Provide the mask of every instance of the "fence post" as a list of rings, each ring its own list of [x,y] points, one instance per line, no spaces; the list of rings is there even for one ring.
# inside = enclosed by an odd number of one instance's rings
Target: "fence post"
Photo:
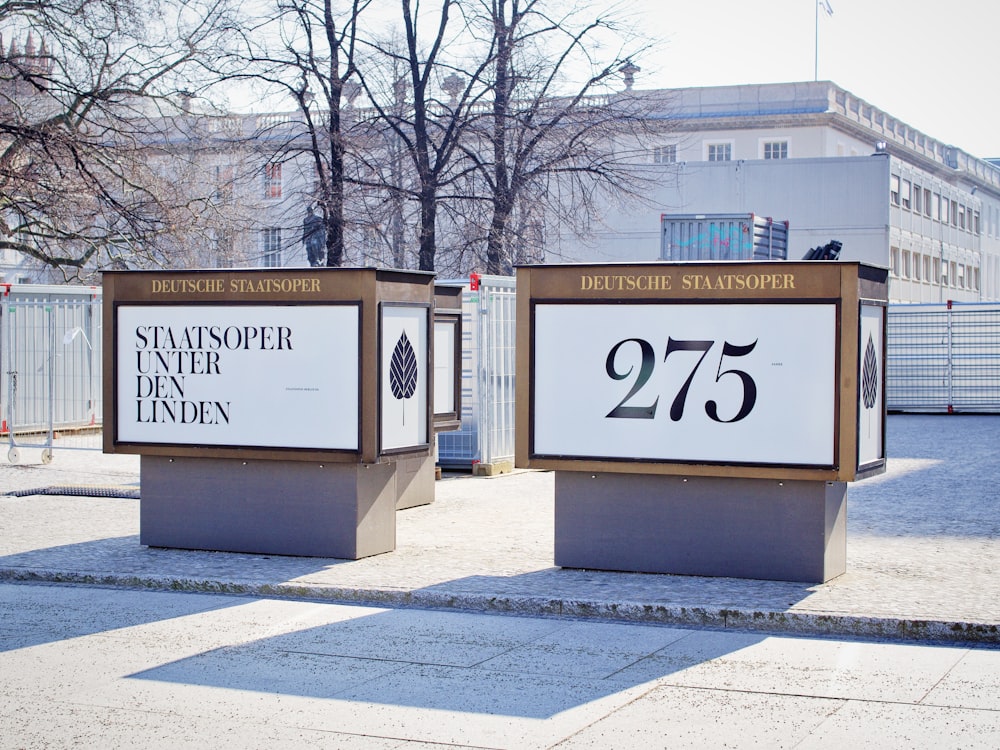
[[[947,390],[948,398],[947,413],[952,414],[954,410],[953,385],[954,364],[953,359],[953,315],[952,300],[948,300],[946,312],[947,328]]]

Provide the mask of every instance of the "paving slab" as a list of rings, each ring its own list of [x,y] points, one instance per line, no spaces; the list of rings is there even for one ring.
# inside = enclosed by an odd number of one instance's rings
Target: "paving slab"
[[[782,747],[993,748],[1000,742],[1000,697],[995,648],[925,645],[679,628],[663,625],[338,604],[330,602],[46,583],[0,582],[0,749],[80,747],[203,748],[492,748],[498,750],[664,747]]]

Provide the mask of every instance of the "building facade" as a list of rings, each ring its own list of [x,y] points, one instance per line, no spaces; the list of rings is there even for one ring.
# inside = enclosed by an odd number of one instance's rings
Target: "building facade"
[[[662,133],[641,154],[635,169],[653,186],[645,205],[610,209],[601,218],[603,225],[588,244],[564,236],[546,251],[548,260],[622,261],[659,259],[661,214],[753,213],[789,222],[789,259],[802,258],[809,249],[835,239],[842,243],[841,259],[864,261],[891,269],[890,297],[896,302],[989,301],[1000,300],[1000,168],[992,162],[978,158],[918,131],[830,82],[807,83],[754,85],[648,92],[659,103],[650,109],[663,123]]]
[[[578,213],[578,232],[561,231],[542,217],[532,226],[533,257],[546,262],[654,260],[661,257],[661,215],[753,213],[789,223],[788,259],[797,259],[833,239],[842,243],[841,258],[885,266],[891,270],[890,295],[893,302],[1000,301],[1000,166],[923,133],[829,81],[624,92],[621,105],[641,110],[649,125],[641,143],[632,136],[610,144],[641,185],[644,198],[599,201]],[[317,196],[317,170],[308,150],[295,147],[304,132],[300,113],[216,116],[181,113],[162,141],[149,144],[149,154],[169,181],[189,185],[192,195],[202,201],[201,226],[182,237],[167,256],[178,267],[267,267],[308,265],[302,225]],[[394,192],[376,187],[394,165],[392,148],[373,127],[366,157],[352,166],[369,172],[350,175],[345,228],[348,264],[414,267],[417,236],[416,206],[391,200]],[[475,255],[463,256],[461,210],[440,211],[438,271],[449,277],[477,268]],[[23,259],[7,257],[0,272],[8,281],[27,281]],[[363,110],[344,112],[363,121]]]

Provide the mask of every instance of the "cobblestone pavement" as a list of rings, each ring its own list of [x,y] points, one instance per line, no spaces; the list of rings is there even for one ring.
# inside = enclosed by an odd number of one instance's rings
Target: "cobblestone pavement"
[[[847,573],[823,585],[767,581],[560,569],[553,565],[553,474],[545,472],[520,472],[488,478],[454,474],[436,483],[436,502],[397,513],[397,547],[394,552],[356,561],[157,549],[138,544],[138,500],[121,497],[94,497],[96,493],[0,495],[0,580],[87,583],[125,587],[323,599],[342,602],[537,615],[555,615],[774,632],[919,640],[1000,643],[1000,492],[1000,416],[891,415],[888,424],[888,473],[850,485],[848,497]],[[139,486],[138,457],[57,451],[52,464],[0,464],[0,493],[86,485],[134,490]]]

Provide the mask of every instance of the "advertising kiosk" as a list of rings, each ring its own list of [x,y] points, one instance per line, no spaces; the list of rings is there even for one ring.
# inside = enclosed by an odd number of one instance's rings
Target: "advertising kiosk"
[[[108,272],[104,278],[104,401],[111,411],[105,422],[104,451],[141,455],[140,543],[152,546],[357,559],[395,549],[396,471],[399,460],[432,458],[434,274],[414,271],[310,268],[179,272]]]
[[[846,483],[885,471],[885,341],[887,269],[849,262],[722,262],[518,267],[517,274],[517,466],[555,471],[555,563],[565,567],[823,582],[846,570]]]
[[[459,429],[461,425],[461,361],[462,331],[461,288],[436,285],[431,341],[433,354],[432,375],[433,390],[432,394],[434,445],[430,454],[401,455],[396,457],[396,509],[401,510],[432,503],[435,495],[435,482],[437,478],[437,433]]]

